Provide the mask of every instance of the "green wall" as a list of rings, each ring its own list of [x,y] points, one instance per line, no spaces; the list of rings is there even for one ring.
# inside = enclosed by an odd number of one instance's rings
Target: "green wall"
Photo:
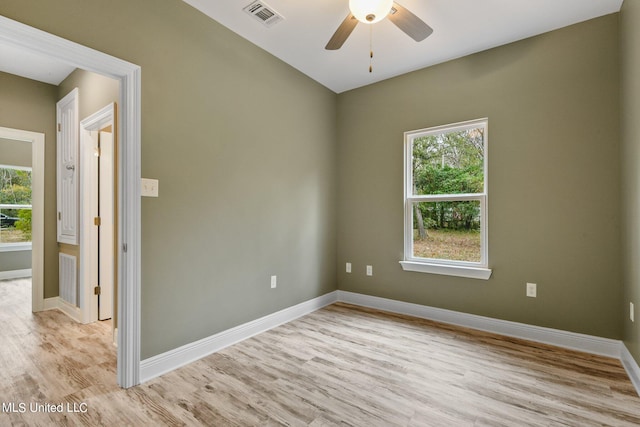
[[[341,94],[338,99],[339,180],[338,289],[502,319],[617,339],[621,338],[621,301],[619,186],[619,139],[618,14],[614,14],[391,79],[380,83]],[[403,132],[488,116],[488,215],[489,263],[494,275],[486,281],[403,271],[398,262],[403,258]],[[525,297],[525,282],[538,283],[538,298]],[[365,265],[373,265],[373,277],[365,276]],[[353,274],[345,273],[345,262],[353,263]]]
[[[24,270],[32,268],[31,257],[32,253],[31,250],[16,250],[8,252],[0,252],[0,272],[6,272],[18,270]]]
[[[58,296],[58,267],[56,233],[56,178],[55,159],[56,155],[55,142],[56,135],[55,128],[55,103],[57,99],[57,86],[46,84],[4,73],[0,73],[0,126],[36,132],[45,133],[45,202],[44,247],[45,253],[57,254],[53,257],[45,257],[44,264],[44,284],[45,290],[54,290],[50,292],[45,291],[45,297]],[[17,255],[13,255],[12,264]]]
[[[640,123],[638,119],[640,115],[640,25],[640,4],[634,0],[625,0],[620,15],[621,39],[621,83],[622,105],[621,113],[622,145],[621,155],[622,163],[622,182],[623,244],[622,248],[624,285],[624,294],[620,311],[624,313],[624,340],[627,347],[638,363],[640,363],[640,270],[638,260],[640,256]],[[629,320],[629,302],[634,302],[636,322]]]
[[[180,1],[126,1],[68,0],[58,2],[12,0],[3,2],[0,14],[142,66],[142,176],[159,179],[159,198],[142,199],[142,359],[154,355],[335,290],[336,240],[336,95],[289,66]],[[270,275],[278,275],[278,288],[270,289]]]
[[[623,318],[619,305],[623,301],[620,196],[620,99],[618,14],[614,14],[337,95],[179,1],[65,0],[60,2],[11,0],[3,2],[1,14],[142,66],[142,176],[159,179],[160,197],[142,199],[142,358],[149,357],[336,289],[347,290],[498,318],[612,338],[622,338]],[[404,131],[483,117],[489,117],[489,255],[493,276],[487,281],[404,272],[398,263],[403,251],[402,152]],[[525,298],[525,282],[538,282],[538,299]],[[269,276],[278,275],[278,288],[270,289]],[[344,274],[344,262],[353,262],[354,273]],[[373,277],[364,276],[365,264],[374,266]],[[55,242],[55,209],[51,216]],[[95,25],[96,17],[111,25]]]
[[[81,121],[111,103],[118,103],[119,97],[119,81],[94,73],[79,69],[75,69],[66,79],[62,81],[58,87],[58,100],[60,100],[75,88],[79,89],[79,96],[78,100],[79,106],[79,120]]]
[[[0,138],[0,165],[5,165],[27,167],[31,167],[32,162],[31,145],[28,143],[7,139]]]

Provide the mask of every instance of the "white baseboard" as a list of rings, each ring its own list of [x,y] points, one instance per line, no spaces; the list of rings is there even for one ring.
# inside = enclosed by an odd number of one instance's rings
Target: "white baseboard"
[[[622,341],[502,320],[372,296],[344,291],[336,291],[299,304],[200,340],[141,361],[140,366],[140,382],[145,382],[239,342],[336,302],[342,302],[381,310],[470,328],[533,341],[614,358],[621,360],[636,390],[640,396],[640,368]]]
[[[337,301],[337,290],[324,295],[282,310],[194,342],[144,360],[140,361],[140,382],[143,383],[163,374],[195,361],[253,336],[310,313]]]
[[[640,367],[627,348],[624,342],[621,346],[621,355],[620,359],[631,381],[640,396]]]
[[[58,309],[59,310],[77,322],[82,324],[82,313],[80,308],[73,305],[64,300],[58,296],[44,299],[44,305],[43,309],[46,310]]]
[[[405,302],[344,291],[338,291],[338,300],[347,303],[381,310],[470,328],[557,346],[604,356],[620,359],[621,355],[621,341],[565,331],[497,319]]]
[[[21,278],[31,277],[32,275],[32,269],[20,269],[22,270],[0,271],[0,280],[7,280]]]

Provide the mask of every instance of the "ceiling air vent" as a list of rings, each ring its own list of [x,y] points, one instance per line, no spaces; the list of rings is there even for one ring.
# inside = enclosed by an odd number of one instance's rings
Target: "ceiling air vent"
[[[254,1],[243,9],[247,13],[251,15],[266,26],[270,27],[279,22],[285,19],[284,17],[276,12],[273,8],[267,5],[261,1]]]

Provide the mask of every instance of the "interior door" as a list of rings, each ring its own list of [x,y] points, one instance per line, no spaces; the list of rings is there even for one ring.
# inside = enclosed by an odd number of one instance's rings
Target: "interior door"
[[[78,181],[77,177],[78,167],[78,89],[76,88],[56,104],[57,130],[57,208],[58,212],[57,225],[57,241],[62,243],[78,245]]]
[[[114,161],[113,132],[104,130],[99,132],[98,193],[98,209],[100,220],[98,236],[98,269],[100,292],[98,299],[98,320],[105,320],[113,317],[114,279],[114,242],[115,238],[114,231]]]

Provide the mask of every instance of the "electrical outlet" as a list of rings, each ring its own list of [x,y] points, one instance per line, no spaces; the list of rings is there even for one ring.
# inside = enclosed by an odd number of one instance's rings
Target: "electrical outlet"
[[[277,276],[273,275],[271,277],[271,287],[272,289],[277,287]]]
[[[368,276],[372,276],[373,274],[372,267],[371,265],[367,265],[366,268],[366,275]]]
[[[141,183],[141,196],[146,197],[158,197],[158,191],[159,181],[156,179],[152,179],[142,178]]]
[[[351,273],[352,271],[352,264],[349,262],[347,262],[346,265],[346,271],[347,273]]]
[[[537,297],[537,284],[533,283],[527,283],[526,286],[526,296],[529,297],[533,297],[533,298]]]
[[[630,319],[633,323],[634,321],[634,306],[633,302],[630,302],[630,311],[629,316],[630,314]]]

